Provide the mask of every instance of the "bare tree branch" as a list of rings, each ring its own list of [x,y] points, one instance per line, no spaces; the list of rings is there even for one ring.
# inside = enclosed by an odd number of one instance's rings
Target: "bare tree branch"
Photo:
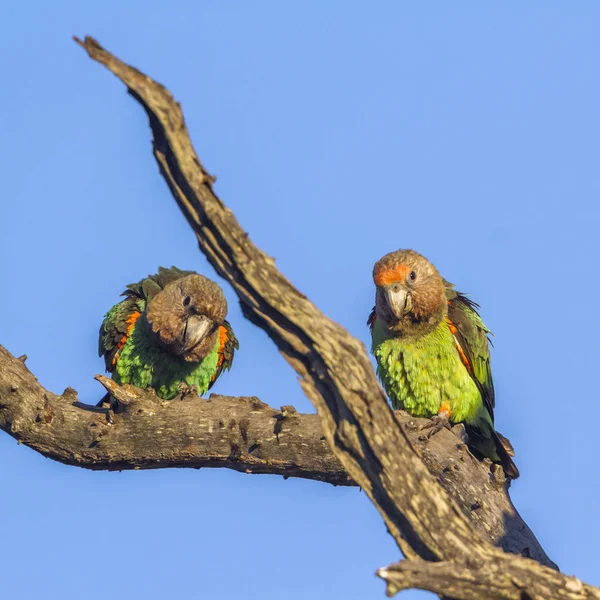
[[[459,507],[430,474],[395,417],[377,381],[364,346],[341,327],[323,314],[278,271],[273,261],[252,243],[235,218],[213,191],[213,180],[197,157],[188,134],[180,107],[165,88],[104,50],[94,39],[86,38],[85,42],[78,41],[93,59],[103,64],[127,85],[129,91],[141,104],[148,114],[153,135],[154,153],[161,171],[181,209],[196,233],[200,247],[216,270],[229,281],[238,295],[245,315],[268,333],[284,356],[300,376],[303,388],[318,410],[326,437],[336,455],[352,478],[364,489],[380,512],[386,524],[407,558],[452,562],[473,570],[488,561],[497,561],[503,571],[519,570],[524,561],[535,576],[528,582],[524,594],[545,599],[549,589],[557,592],[571,581],[536,562],[504,552],[491,544],[488,537],[473,527]],[[491,598],[485,581],[479,586],[480,598]],[[583,594],[593,595],[597,591],[583,585]]]
[[[477,565],[467,566],[448,561],[440,562],[431,562],[420,560],[404,561],[379,570],[378,575],[387,582],[387,594],[391,596],[402,590],[413,588],[428,590],[441,595],[468,600],[479,600],[483,598],[493,598],[499,600],[528,600],[532,599],[547,600],[554,599],[575,600],[600,598],[600,590],[587,586],[575,577],[566,577],[559,573],[544,568],[543,580],[540,566],[530,560],[514,557],[510,562],[510,569],[507,571],[505,561],[492,558]]]
[[[76,391],[68,387],[61,397],[45,390],[22,362],[0,346],[0,427],[19,441],[47,457],[66,464],[97,470],[119,470],[176,467],[224,467],[247,473],[266,473],[324,481],[336,485],[355,485],[333,454],[324,438],[318,414],[298,414],[291,406],[275,410],[254,397],[228,397],[213,395],[206,401],[189,394],[181,400],[163,401],[150,390],[146,391],[130,386],[120,386],[104,376],[96,376],[119,403],[118,413],[78,403]]]
[[[69,387],[60,397],[44,389],[23,363],[0,346],[0,427],[20,442],[50,458],[66,464],[96,470],[118,470],[181,467],[222,467],[248,473],[264,473],[322,481],[335,485],[357,485],[349,477],[325,440],[319,417],[315,414],[299,414],[289,405],[277,411],[254,397],[235,398],[212,395],[207,402],[188,395],[182,400],[162,401],[153,392],[120,385],[102,375],[96,377],[119,402],[120,409],[117,414],[79,403],[75,391]],[[401,423],[414,447],[418,449],[426,465],[480,531],[508,551],[532,556],[553,567],[535,537],[513,507],[505,488],[501,470],[490,477],[489,463],[477,461],[451,432],[445,430],[429,439],[420,433],[418,420],[401,411],[396,411],[397,420]]]
[[[154,153],[162,173],[179,205],[196,233],[201,248],[217,271],[231,283],[239,297],[245,315],[269,334],[288,361],[301,377],[304,390],[317,407],[327,441],[349,474],[367,493],[382,515],[389,529],[406,556],[413,561],[417,572],[426,560],[450,564],[464,577],[468,570],[473,579],[463,585],[454,579],[452,593],[457,598],[473,598],[476,589],[478,598],[498,598],[498,591],[484,575],[486,564],[495,565],[499,574],[510,579],[519,590],[517,594],[506,592],[505,598],[597,598],[600,591],[565,576],[532,560],[504,552],[490,543],[488,536],[476,529],[460,507],[432,477],[390,408],[377,382],[364,346],[342,328],[324,315],[286,280],[274,266],[274,261],[253,245],[233,215],[212,191],[213,178],[203,168],[194,151],[179,106],[165,88],[104,50],[94,39],[86,38],[85,42],[78,41],[93,59],[103,64],[122,80],[149,115],[154,141]],[[414,576],[409,583],[427,589],[427,582]],[[391,568],[380,573],[385,577],[391,573]],[[402,568],[410,569],[411,561]]]

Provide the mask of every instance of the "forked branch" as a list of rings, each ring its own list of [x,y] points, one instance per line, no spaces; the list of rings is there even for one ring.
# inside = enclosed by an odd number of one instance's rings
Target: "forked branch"
[[[435,478],[422,459],[423,449],[415,446],[389,406],[375,376],[364,346],[344,329],[323,314],[278,271],[272,259],[257,248],[213,190],[213,177],[204,169],[192,146],[179,105],[165,88],[103,49],[94,39],[77,40],[93,59],[103,64],[119,78],[148,113],[153,135],[154,155],[172,193],[197,236],[200,247],[219,274],[229,281],[238,295],[245,316],[266,331],[301,378],[303,388],[318,410],[325,438],[351,478],[362,487],[379,510],[390,531],[409,560],[379,573],[388,580],[390,593],[409,585],[432,590],[435,572],[448,577],[448,583],[433,590],[459,598],[600,598],[600,591],[530,559],[504,552],[491,543],[485,524],[476,525],[477,502],[467,507],[460,493],[450,495],[438,482],[458,466],[457,479],[464,478],[460,461]],[[552,565],[539,546],[525,550],[547,565]],[[503,485],[488,471],[487,485]],[[506,518],[507,530],[514,515],[507,512],[494,517]],[[462,486],[480,484],[463,479]],[[449,579],[452,570],[459,576]],[[433,577],[419,575],[428,571]]]

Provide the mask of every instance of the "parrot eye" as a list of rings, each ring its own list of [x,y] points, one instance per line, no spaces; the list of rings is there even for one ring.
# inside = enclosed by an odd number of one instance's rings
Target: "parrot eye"
[[[416,273],[414,270],[410,272],[409,277],[411,281],[414,281],[416,278]]]
[[[191,298],[190,296],[186,296],[183,301],[183,304],[185,307],[189,306],[190,302],[191,302]]]

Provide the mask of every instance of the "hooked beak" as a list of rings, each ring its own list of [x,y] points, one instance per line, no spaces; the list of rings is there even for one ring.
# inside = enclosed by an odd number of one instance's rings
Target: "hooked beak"
[[[187,319],[179,349],[178,354],[182,354],[185,352],[190,350],[196,346],[211,333],[214,327],[214,322],[204,316],[196,315],[191,315]]]
[[[411,295],[405,287],[398,284],[393,285],[382,288],[385,299],[391,312],[397,319],[401,319],[406,314],[412,310],[412,299]]]

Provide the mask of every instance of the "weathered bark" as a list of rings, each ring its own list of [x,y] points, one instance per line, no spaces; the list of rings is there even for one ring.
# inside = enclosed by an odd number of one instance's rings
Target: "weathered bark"
[[[452,581],[452,595],[458,598],[548,598],[600,598],[600,590],[578,582],[532,560],[504,552],[490,542],[488,537],[475,528],[464,512],[430,473],[391,410],[377,382],[364,346],[340,326],[325,316],[286,280],[276,268],[273,260],[254,246],[233,215],[213,192],[213,179],[203,168],[194,151],[179,106],[165,88],[104,50],[94,39],[86,38],[81,44],[92,58],[103,64],[123,81],[148,114],[154,139],[154,153],[164,178],[197,236],[201,249],[218,272],[229,281],[238,295],[245,315],[269,334],[287,360],[301,377],[303,388],[317,408],[326,439],[350,476],[363,488],[380,512],[389,529],[406,556],[413,561],[415,573],[427,561],[440,562],[446,574],[453,569],[465,578],[467,571],[471,579],[462,584],[458,578]],[[486,565],[493,565],[495,575],[503,579],[502,591],[492,587]],[[428,590],[428,582],[415,576],[408,583]],[[379,573],[389,579],[391,568]],[[411,562],[402,568],[411,570]]]
[[[504,561],[496,556],[489,556],[485,561],[467,566],[456,561],[430,562],[419,560],[404,561],[379,570],[378,575],[387,582],[387,594],[391,596],[404,589],[417,588],[431,591],[446,597],[459,598],[463,600],[480,600],[485,597],[500,600],[529,600],[533,598],[548,600],[554,599],[568,600],[600,598],[600,590],[584,584],[575,577],[566,577],[558,572],[540,568],[538,564],[533,561],[516,557],[510,561],[510,570]]]
[[[355,485],[334,456],[324,438],[318,414],[299,414],[290,406],[277,411],[254,397],[229,397],[214,395],[205,400],[191,394],[174,401],[163,401],[150,390],[143,390],[130,386],[120,386],[102,375],[96,377],[119,402],[118,413],[78,403],[76,392],[69,387],[60,396],[45,390],[22,362],[0,346],[0,427],[22,443],[50,458],[66,464],[97,470],[118,470],[175,467],[223,467],[249,473],[267,473],[325,481],[335,485]]]
[[[20,442],[50,458],[66,464],[96,470],[222,467],[248,473],[264,473],[322,481],[335,485],[356,485],[326,443],[318,414],[299,414],[289,405],[277,410],[252,397],[235,398],[213,395],[206,400],[189,395],[180,400],[162,401],[153,392],[120,385],[103,376],[96,377],[119,402],[120,409],[117,414],[78,402],[76,392],[69,388],[60,396],[44,389],[22,362],[0,346],[0,427]],[[415,419],[403,411],[395,411],[396,418],[432,473],[455,500],[477,529],[508,551],[531,556],[549,566],[553,565],[510,501],[501,469],[490,472],[490,463],[476,460],[451,432],[444,430],[429,439],[420,432],[419,425],[427,421]]]

